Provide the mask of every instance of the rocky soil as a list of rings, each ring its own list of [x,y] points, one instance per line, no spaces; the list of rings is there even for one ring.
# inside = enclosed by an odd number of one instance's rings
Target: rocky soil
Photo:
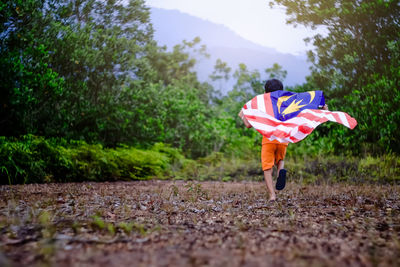
[[[400,186],[356,185],[339,184],[331,185],[302,185],[291,183],[279,194],[277,202],[269,202],[264,182],[194,182],[172,181],[141,181],[137,182],[54,184],[0,186],[0,265],[8,266],[198,266],[400,266]]]

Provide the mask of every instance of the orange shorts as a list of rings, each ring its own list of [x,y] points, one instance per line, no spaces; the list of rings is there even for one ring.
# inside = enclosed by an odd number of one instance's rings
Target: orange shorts
[[[270,169],[281,160],[283,160],[285,156],[287,147],[287,144],[267,143],[263,143],[262,146],[261,155],[261,159],[262,167],[263,171]]]

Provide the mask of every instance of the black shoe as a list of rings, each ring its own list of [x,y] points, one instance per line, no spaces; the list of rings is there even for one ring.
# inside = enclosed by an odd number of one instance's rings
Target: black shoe
[[[286,180],[286,172],[288,172],[284,169],[281,169],[279,173],[279,175],[277,179],[276,185],[276,189],[279,190],[283,190],[285,188]]]

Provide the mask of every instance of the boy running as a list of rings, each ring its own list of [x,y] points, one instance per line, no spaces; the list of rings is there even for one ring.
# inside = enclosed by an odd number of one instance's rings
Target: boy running
[[[278,174],[277,181],[275,186],[276,190],[280,190],[284,189],[286,182],[286,171],[284,168],[284,160],[288,143],[282,143],[277,140],[270,141],[267,137],[263,136],[262,142],[261,157],[262,168],[264,172],[264,177],[269,193],[269,200],[272,201],[276,200],[276,194],[273,186],[272,179],[272,169],[274,165],[276,165]],[[279,90],[283,90],[283,86],[282,82],[276,79],[271,79],[266,82],[264,88],[266,94]],[[243,110],[240,110],[239,116],[242,120],[247,128],[251,128],[252,127],[248,120],[244,117]],[[266,110],[265,112],[274,117],[273,110]],[[323,110],[328,110],[327,104],[323,106]]]

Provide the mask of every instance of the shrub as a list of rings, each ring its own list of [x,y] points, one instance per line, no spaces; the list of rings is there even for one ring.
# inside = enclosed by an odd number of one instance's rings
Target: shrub
[[[397,155],[389,154],[378,157],[367,156],[363,158],[344,156],[325,155],[324,157],[290,157],[286,159],[286,167],[289,171],[288,177],[293,180],[305,183],[326,183],[339,182],[362,183],[366,182],[371,183],[390,183],[392,184],[400,182],[400,159]]]
[[[41,183],[46,182],[69,182],[90,180],[95,181],[107,181],[141,179],[147,179],[152,176],[161,175],[167,168],[171,160],[170,155],[155,151],[149,150],[145,151],[131,147],[103,148],[100,144],[93,145],[83,142],[59,140],[47,140],[42,137],[27,135],[18,140],[14,138],[0,137],[0,172],[1,184]]]
[[[235,150],[242,155],[234,155],[235,148],[225,152],[215,152],[196,160],[185,158],[181,150],[162,143],[156,143],[149,151],[122,145],[115,148],[105,148],[99,144],[88,144],[82,141],[77,141],[61,139],[48,139],[27,134],[19,139],[0,137],[0,184],[39,183],[52,182],[105,181],[149,179],[153,177],[192,180],[215,180],[219,181],[236,180],[262,180],[263,174],[257,149],[250,147],[251,140],[245,145],[246,151]],[[298,146],[299,150],[295,151],[294,146],[288,152],[285,162],[289,173],[288,178],[301,183],[351,182],[356,183],[368,182],[377,183],[398,183],[400,179],[400,158],[394,154],[389,154],[378,157],[369,156],[362,158],[347,156],[338,156],[327,154],[323,156],[316,150],[310,154],[301,153],[304,147]]]
[[[0,138],[0,154],[1,184],[34,183],[41,182],[62,181],[66,181],[66,174],[74,170],[70,160],[55,147],[43,138],[30,135],[26,135],[19,140],[13,139]]]

